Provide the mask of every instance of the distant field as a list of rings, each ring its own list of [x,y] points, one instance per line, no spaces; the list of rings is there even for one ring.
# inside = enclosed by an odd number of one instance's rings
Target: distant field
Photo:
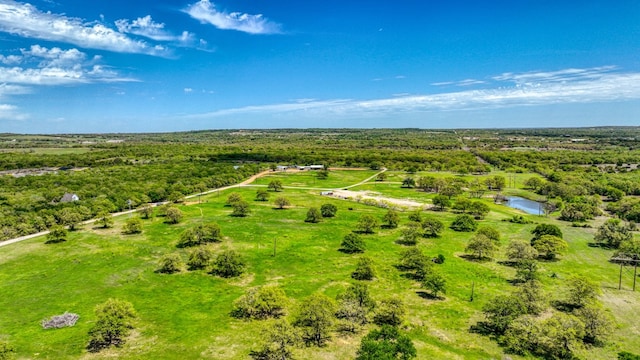
[[[0,334],[6,334],[18,350],[18,358],[75,359],[80,358],[167,359],[245,359],[258,340],[261,323],[237,320],[229,316],[232,302],[249,288],[266,284],[278,284],[294,302],[290,309],[305,296],[319,291],[333,298],[349,284],[358,255],[348,255],[337,251],[343,236],[350,232],[361,215],[368,214],[381,218],[387,210],[320,196],[320,190],[287,189],[277,195],[291,199],[292,207],[286,210],[275,210],[270,202],[253,201],[257,188],[245,187],[202,196],[203,203],[180,207],[186,216],[179,225],[167,225],[160,216],[144,222],[144,232],[139,235],[122,235],[120,231],[126,216],[118,218],[114,229],[95,229],[88,226],[70,234],[67,242],[45,245],[43,237],[0,248]],[[447,260],[440,267],[449,284],[445,300],[429,300],[419,297],[420,285],[402,276],[394,266],[405,247],[394,242],[400,237],[400,229],[379,229],[376,234],[364,236],[367,246],[366,255],[373,258],[378,278],[369,284],[373,297],[378,300],[393,294],[402,298],[409,308],[404,328],[414,342],[420,359],[526,359],[515,355],[505,355],[500,347],[487,337],[469,332],[469,327],[482,319],[481,308],[493,295],[510,292],[514,269],[494,262],[472,262],[460,257],[471,234],[446,230],[439,239],[421,239],[418,247],[431,257],[442,253]],[[588,275],[601,285],[604,293],[601,299],[619,323],[611,342],[603,348],[586,349],[578,355],[594,360],[614,359],[620,349],[640,353],[640,330],[637,326],[640,292],[630,292],[631,276],[624,274],[624,291],[617,291],[618,267],[608,262],[611,251],[587,246],[592,240],[593,229],[571,228],[570,224],[543,217],[525,215],[529,220],[560,225],[570,245],[569,253],[558,262],[541,262],[543,281],[549,300],[563,297],[563,281],[575,273]],[[218,250],[233,248],[240,252],[248,264],[247,273],[236,279],[220,279],[199,271],[165,275],[154,272],[161,255],[176,251],[186,259],[186,251],[175,246],[182,231],[200,222],[218,222],[226,240],[213,246]],[[111,296],[132,302],[139,315],[136,331],[123,347],[95,355],[86,354],[87,332],[95,320],[93,307]],[[255,183],[265,185],[277,177],[287,186],[326,188],[342,187],[357,183],[376,173],[372,171],[335,171],[325,180],[318,180],[312,172],[268,175]],[[482,223],[496,227],[502,234],[502,249],[511,239],[529,240],[533,224],[523,225],[500,221],[521,212],[485,200],[492,210]],[[324,348],[307,347],[295,350],[298,359],[353,359],[360,340],[362,334],[349,337],[336,337]],[[391,183],[371,183],[352,190],[374,190],[386,196],[415,198],[427,201],[431,195]],[[39,326],[42,319],[67,311],[81,314],[76,327],[45,331]],[[303,222],[309,206],[319,207],[328,201],[338,207],[337,217],[316,224]],[[252,214],[245,218],[229,217],[231,209],[223,205],[230,192],[239,192],[250,204]],[[438,217],[448,226],[456,214],[425,211],[424,216]],[[475,281],[475,301],[469,302],[471,286]],[[401,213],[402,223],[407,223],[407,213]],[[391,181],[404,175],[391,173]],[[273,256],[274,242],[277,242],[277,255]]]
[[[84,154],[92,150],[89,148],[41,148],[20,148],[4,149],[0,149],[0,152],[8,153],[43,154],[53,155],[72,154]]]

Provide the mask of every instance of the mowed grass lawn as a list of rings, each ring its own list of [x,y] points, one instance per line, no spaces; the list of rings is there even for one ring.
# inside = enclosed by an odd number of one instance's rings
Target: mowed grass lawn
[[[246,359],[259,340],[262,322],[237,320],[229,316],[233,302],[249,288],[266,284],[279,284],[292,300],[291,309],[306,296],[319,291],[333,298],[348,286],[359,255],[349,255],[337,251],[343,236],[350,232],[362,214],[371,214],[381,219],[386,210],[320,196],[318,191],[288,189],[272,195],[269,202],[254,202],[256,187],[229,190],[203,197],[203,203],[181,207],[186,218],[177,225],[164,224],[162,216],[144,221],[144,232],[139,235],[121,235],[121,228],[126,217],[118,218],[114,229],[95,229],[88,226],[70,234],[66,243],[44,244],[44,237],[0,248],[0,335],[16,346],[19,358],[63,359],[116,357],[131,359]],[[396,295],[405,301],[408,311],[403,328],[414,341],[420,359],[499,359],[505,356],[494,340],[469,332],[469,327],[482,319],[481,308],[493,295],[510,292],[514,288],[509,282],[516,271],[497,262],[471,262],[460,257],[471,234],[446,230],[440,239],[421,239],[418,246],[431,256],[443,254],[447,261],[439,266],[447,280],[448,290],[445,300],[428,300],[419,296],[419,284],[402,276],[394,266],[405,247],[394,242],[400,237],[400,229],[379,229],[374,235],[363,235],[368,246],[365,254],[373,259],[378,278],[368,284],[375,300]],[[542,280],[550,300],[563,298],[563,281],[573,274],[588,274],[603,287],[601,299],[619,323],[611,342],[605,347],[584,350],[580,355],[594,359],[613,359],[619,350],[640,352],[637,308],[640,295],[630,291],[631,276],[625,271],[623,291],[617,291],[618,267],[607,262],[612,251],[589,247],[594,229],[571,228],[552,219],[527,216],[537,222],[549,222],[561,225],[571,249],[560,261],[542,263]],[[226,239],[213,247],[218,251],[230,248],[237,250],[247,262],[246,273],[239,278],[222,279],[197,270],[170,275],[156,273],[158,260],[166,253],[177,252],[185,258],[188,250],[175,248],[181,232],[200,222],[218,222]],[[135,330],[124,347],[95,354],[86,353],[87,333],[95,321],[93,307],[110,297],[131,301],[140,316]],[[298,358],[321,359],[353,359],[361,334],[350,337],[335,336],[325,348],[308,347],[296,350]],[[522,225],[501,221],[519,212],[487,202],[493,211],[481,223],[497,227],[503,235],[503,249],[511,239],[529,239],[534,224]],[[42,330],[40,320],[66,311],[78,313],[81,317],[75,327],[54,330]],[[309,206],[319,207],[328,201],[338,207],[337,216],[317,224],[303,222]],[[231,209],[223,205],[230,192],[237,192],[250,202],[252,214],[245,218],[230,217]],[[333,180],[340,187],[363,180],[376,172],[343,172],[355,178],[340,179],[341,174],[332,172]],[[286,196],[293,204],[288,210],[274,210],[272,200],[278,196]],[[425,216],[439,217],[447,227],[456,215],[451,213],[424,212]],[[475,283],[475,301],[469,302],[471,283]],[[301,181],[293,173],[289,183]],[[407,213],[402,213],[402,223],[406,223]],[[268,184],[269,176],[259,180]],[[403,195],[393,190],[394,197]],[[414,190],[402,190],[412,195]]]

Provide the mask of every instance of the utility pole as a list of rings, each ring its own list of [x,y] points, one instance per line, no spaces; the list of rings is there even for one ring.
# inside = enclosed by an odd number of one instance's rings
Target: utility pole
[[[474,291],[475,285],[475,281],[473,281],[472,284],[471,294],[470,298],[470,302],[473,302],[474,298]]]
[[[275,237],[274,240],[273,255],[274,258],[276,255],[277,244],[277,240]]]

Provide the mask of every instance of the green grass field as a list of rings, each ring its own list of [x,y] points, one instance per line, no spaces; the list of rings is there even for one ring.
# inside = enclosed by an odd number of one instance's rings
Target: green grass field
[[[120,230],[127,216],[118,218],[113,229],[84,228],[70,234],[66,242],[46,245],[42,237],[0,248],[0,335],[15,345],[20,359],[124,358],[129,359],[246,359],[259,340],[261,322],[238,320],[229,316],[233,303],[247,288],[267,284],[279,284],[293,302],[289,309],[306,296],[319,291],[333,298],[352,282],[350,276],[358,257],[337,251],[343,236],[350,232],[362,214],[371,214],[381,219],[387,210],[320,196],[319,191],[288,189],[279,194],[291,199],[292,206],[285,210],[275,210],[271,202],[254,202],[256,188],[245,187],[207,195],[202,203],[181,207],[186,216],[178,225],[167,225],[160,216],[144,222],[144,232],[139,235],[122,235]],[[409,307],[404,328],[415,343],[419,359],[499,359],[505,356],[499,346],[489,338],[469,332],[470,326],[482,319],[481,308],[493,295],[510,292],[515,271],[496,262],[472,262],[460,257],[471,234],[454,232],[447,229],[439,239],[422,239],[418,246],[431,256],[443,254],[447,260],[440,267],[449,284],[445,300],[428,300],[419,296],[419,284],[402,276],[394,266],[405,247],[394,243],[400,236],[400,229],[382,229],[371,235],[365,235],[368,256],[373,258],[378,277],[369,284],[373,297],[378,300],[392,294],[401,297]],[[630,291],[632,277],[625,271],[622,291],[617,290],[619,268],[607,261],[612,251],[589,247],[594,229],[574,228],[550,218],[526,215],[532,221],[554,223],[561,227],[570,245],[569,253],[556,262],[542,262],[542,278],[549,300],[563,297],[563,281],[572,274],[585,274],[597,281],[603,289],[602,301],[615,317],[618,325],[610,342],[604,347],[585,350],[578,355],[592,359],[613,359],[619,350],[640,352],[640,329],[637,325],[640,293]],[[241,253],[248,265],[246,273],[239,278],[221,279],[198,270],[169,275],[155,273],[160,256],[172,252],[180,253],[186,260],[186,250],[176,248],[180,232],[200,222],[217,222],[222,229],[225,240],[213,246],[218,250],[232,248]],[[138,313],[137,328],[123,348],[92,354],[86,353],[87,333],[95,320],[93,308],[110,297],[131,301]],[[335,336],[326,347],[296,349],[298,358],[321,359],[352,359],[357,349],[362,334],[350,337]],[[520,212],[486,201],[492,211],[482,223],[494,226],[501,231],[503,248],[512,239],[528,240],[534,224],[523,225],[500,221]],[[343,187],[363,180],[376,173],[372,171],[332,171],[325,187]],[[74,327],[43,331],[40,320],[66,311],[80,314],[80,319]],[[338,207],[337,216],[317,224],[303,222],[308,208],[330,202]],[[223,205],[230,192],[237,192],[250,202],[252,214],[245,218],[230,217],[231,209]],[[361,187],[394,197],[429,196],[397,185],[372,183]],[[309,173],[275,175],[287,186],[316,187]],[[448,226],[455,213],[424,212],[441,219]],[[471,283],[475,281],[475,301],[469,302]],[[257,184],[267,184],[274,176],[258,179]],[[278,252],[273,257],[274,241]],[[403,212],[402,223],[407,221]]]

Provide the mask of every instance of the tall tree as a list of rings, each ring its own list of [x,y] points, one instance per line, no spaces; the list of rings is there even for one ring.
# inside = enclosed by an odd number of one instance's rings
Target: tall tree
[[[331,330],[335,321],[334,315],[337,309],[335,302],[324,294],[316,293],[304,299],[294,316],[293,325],[301,329],[303,340],[308,344],[312,344],[318,346],[323,346],[331,337]]]

